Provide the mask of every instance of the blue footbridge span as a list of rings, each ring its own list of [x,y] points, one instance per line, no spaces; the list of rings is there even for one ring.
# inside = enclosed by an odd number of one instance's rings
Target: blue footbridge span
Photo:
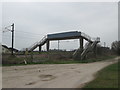
[[[73,53],[74,58],[75,57],[79,54],[79,57],[80,55],[81,59],[85,59],[84,58],[89,51],[91,51],[95,46],[96,48],[97,43],[101,42],[100,41],[100,38],[99,37],[93,38],[92,38],[88,35],[82,32],[78,31],[69,31],[71,32],[66,32],[58,33],[48,34],[43,37],[40,41],[34,43],[34,44],[27,48],[27,50],[31,52],[32,51],[38,47],[39,47],[39,52],[41,52],[42,45],[43,46],[46,42],[46,47],[47,51],[49,51],[50,41],[56,40],[60,40],[73,39],[79,39],[80,43],[80,45],[78,49]],[[87,47],[84,48],[83,43],[84,45],[84,38],[87,42],[88,41]],[[22,50],[25,51],[25,49]]]

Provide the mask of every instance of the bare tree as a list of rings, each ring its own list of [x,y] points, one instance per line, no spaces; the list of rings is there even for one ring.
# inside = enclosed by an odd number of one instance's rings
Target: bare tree
[[[111,49],[116,53],[119,55],[120,55],[120,41],[114,41],[111,45]]]

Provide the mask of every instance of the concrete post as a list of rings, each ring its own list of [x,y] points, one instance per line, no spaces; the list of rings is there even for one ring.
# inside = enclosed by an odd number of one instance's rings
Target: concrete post
[[[48,52],[49,50],[49,40],[47,40],[46,44],[46,48]]]
[[[78,40],[80,40],[80,60],[82,58],[81,55],[83,51],[83,42],[84,44],[83,39],[82,37]]]
[[[83,51],[83,42],[84,44],[83,39],[81,36],[80,41],[80,50]]]
[[[41,51],[41,45],[39,45],[39,54]]]

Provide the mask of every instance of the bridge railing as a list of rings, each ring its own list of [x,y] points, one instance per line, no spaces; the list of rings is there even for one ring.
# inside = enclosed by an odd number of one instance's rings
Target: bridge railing
[[[31,45],[28,49],[28,51],[35,46],[38,45],[38,42],[35,42],[35,43]]]
[[[82,32],[81,31],[81,36],[86,38],[91,41],[100,41],[100,38],[99,37],[95,38],[91,37],[88,35]]]
[[[43,41],[44,43],[44,41],[47,37],[47,35],[45,35],[41,40],[36,42],[29,47],[28,46],[28,51],[35,47],[37,45],[41,44]],[[20,51],[26,51],[26,48],[24,48]]]
[[[45,39],[47,39],[47,35],[46,35],[37,43],[40,44],[43,42],[44,42]]]
[[[81,36],[86,38],[91,41],[92,41],[92,38],[88,35],[82,32],[81,31]]]

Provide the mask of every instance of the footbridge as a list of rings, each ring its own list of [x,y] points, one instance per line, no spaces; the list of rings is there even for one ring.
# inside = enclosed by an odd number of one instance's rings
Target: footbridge
[[[31,46],[27,48],[29,50],[27,51],[32,51],[38,47],[39,47],[39,51],[41,51],[42,46],[46,43],[46,47],[47,51],[49,51],[50,41],[56,40],[60,40],[73,39],[79,39],[80,43],[80,47],[73,53],[73,56],[77,56],[78,52],[80,54],[81,58],[81,59],[85,59],[84,58],[88,52],[94,48],[97,44],[98,43],[100,42],[100,38],[99,37],[93,38],[92,38],[88,35],[82,32],[78,31],[71,31],[69,32],[64,32],[60,33],[48,34],[44,36],[41,40],[35,43]],[[84,43],[84,39],[89,42],[89,43],[85,49],[83,45]]]

